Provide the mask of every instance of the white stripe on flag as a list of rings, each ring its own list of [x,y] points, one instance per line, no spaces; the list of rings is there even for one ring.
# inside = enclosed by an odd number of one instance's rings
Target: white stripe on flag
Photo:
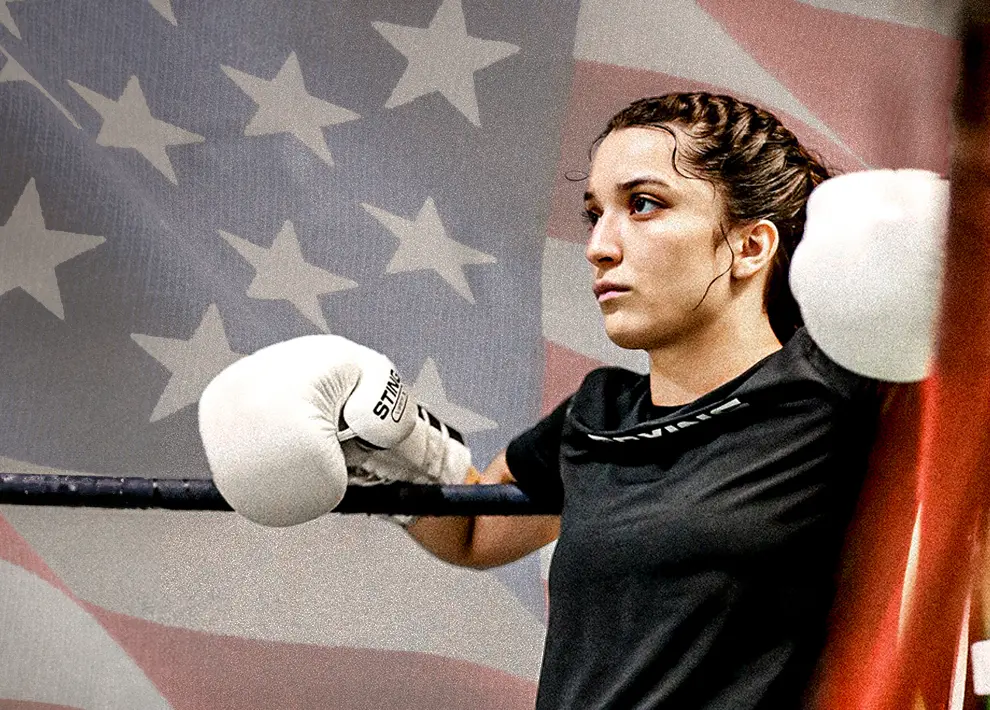
[[[0,560],[0,637],[9,641],[0,645],[0,694],[3,698],[65,705],[82,708],[140,708],[144,710],[165,710],[171,707],[135,663],[107,633],[97,621],[73,600],[43,580],[19,566]]]

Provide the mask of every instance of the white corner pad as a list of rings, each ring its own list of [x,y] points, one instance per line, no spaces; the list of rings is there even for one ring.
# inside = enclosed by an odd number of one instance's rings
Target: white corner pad
[[[985,696],[990,695],[990,639],[986,639],[972,644],[971,649],[971,659],[974,689],[974,693],[979,696]]]

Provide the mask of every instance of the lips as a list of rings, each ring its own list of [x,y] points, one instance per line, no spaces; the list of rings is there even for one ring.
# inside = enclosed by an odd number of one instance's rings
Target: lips
[[[598,300],[602,301],[620,294],[629,291],[629,287],[609,281],[596,281],[593,287],[593,292]]]

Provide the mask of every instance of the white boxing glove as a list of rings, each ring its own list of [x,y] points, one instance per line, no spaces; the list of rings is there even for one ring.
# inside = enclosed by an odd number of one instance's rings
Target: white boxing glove
[[[392,447],[397,453],[390,458],[404,465],[378,466],[380,473],[403,473],[403,480],[428,479],[435,472],[452,479],[451,465],[470,467],[470,454],[464,446],[460,455],[451,454],[449,440],[440,428],[429,427],[429,416],[414,402],[391,362],[384,355],[336,335],[304,336],[267,347],[230,365],[209,384],[201,396],[199,410],[200,434],[217,489],[232,507],[244,516],[263,525],[283,526],[306,522],[334,509],[346,491],[349,473],[370,465]],[[422,427],[424,416],[432,436]]]
[[[808,202],[805,232],[794,253],[790,271],[790,285],[810,336],[832,360],[852,371],[871,378],[896,382],[918,381],[926,377],[934,351],[948,221],[949,183],[934,173],[920,170],[878,170],[844,174],[825,181],[813,191]]]

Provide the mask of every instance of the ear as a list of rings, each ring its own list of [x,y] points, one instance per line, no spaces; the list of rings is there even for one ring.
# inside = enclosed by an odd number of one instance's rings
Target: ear
[[[733,241],[736,254],[731,273],[733,278],[740,279],[746,279],[758,274],[761,270],[768,269],[777,250],[779,243],[779,235],[776,225],[769,220],[763,219],[750,225],[745,226],[738,230]]]

